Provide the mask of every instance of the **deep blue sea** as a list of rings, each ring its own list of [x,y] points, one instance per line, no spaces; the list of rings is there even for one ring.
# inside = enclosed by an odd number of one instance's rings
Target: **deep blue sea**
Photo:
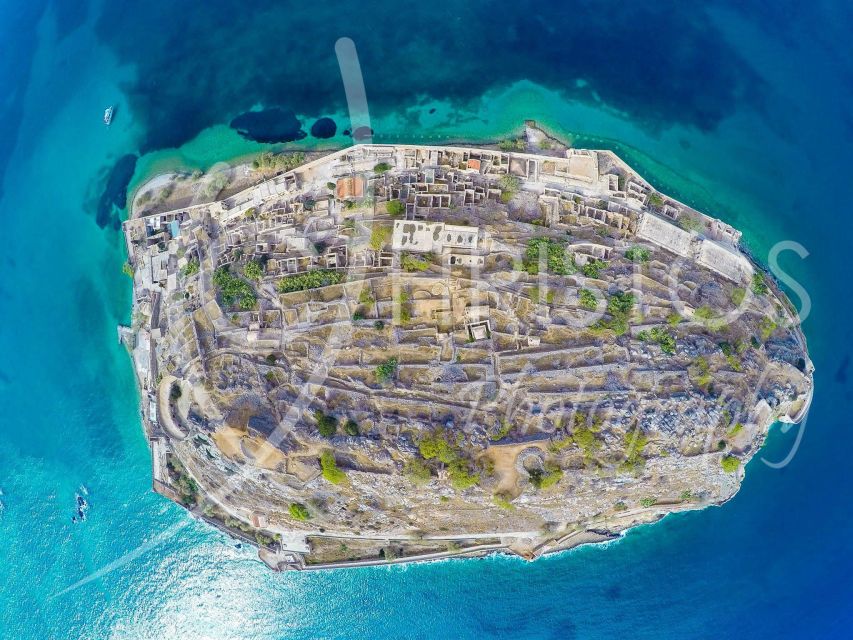
[[[317,2],[0,0],[0,490],[0,638],[172,639],[409,638],[853,638],[853,535],[850,406],[853,395],[853,278],[849,191],[853,166],[853,4],[827,1],[597,2]],[[198,167],[268,148],[340,146],[351,142],[343,85],[333,47],[339,37],[350,37],[359,52],[375,141],[491,140],[509,134],[530,117],[580,146],[614,148],[658,187],[742,228],[745,245],[765,264],[776,242],[795,241],[809,253],[804,259],[789,249],[778,256],[796,305],[801,284],[812,306],[804,324],[816,370],[816,395],[804,430],[774,428],[764,450],[750,463],[742,490],[726,506],[667,518],[603,547],[589,547],[530,563],[505,557],[323,573],[270,573],[255,557],[150,490],[150,458],[138,417],[138,400],[129,358],[117,342],[115,326],[129,320],[131,283],[121,271],[125,251],[118,227],[126,189],[162,169]],[[71,524],[75,491],[88,486],[92,507],[84,525]],[[250,118],[249,140],[230,125],[246,111],[264,112]],[[100,121],[107,104],[118,105],[110,129]]]

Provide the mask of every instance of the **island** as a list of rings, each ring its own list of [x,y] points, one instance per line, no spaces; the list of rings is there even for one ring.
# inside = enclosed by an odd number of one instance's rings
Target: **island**
[[[813,369],[795,309],[775,281],[739,245],[741,232],[660,192],[611,151],[570,148],[529,121],[518,137],[490,145],[360,144],[330,153],[269,153],[223,171],[159,175],[136,190],[123,228],[133,286],[132,324],[118,330],[130,353],[140,389],[142,421],[152,451],[153,488],[207,522],[256,547],[271,568],[309,570],[504,553],[529,558],[607,539],[671,513],[723,504],[737,492],[749,462],[776,421],[800,422],[812,399]]]

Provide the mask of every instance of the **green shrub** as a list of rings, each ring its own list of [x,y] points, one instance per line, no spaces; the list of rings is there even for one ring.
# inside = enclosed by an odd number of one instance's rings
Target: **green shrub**
[[[356,436],[360,435],[360,431],[358,423],[352,419],[348,419],[344,426],[344,430],[347,435],[352,436]]]
[[[736,436],[743,431],[744,427],[743,423],[737,423],[732,427],[728,430],[727,435],[732,438]]]
[[[469,488],[478,484],[480,477],[479,473],[471,473],[468,461],[459,457],[448,465],[448,475],[451,481],[451,486],[455,489],[461,491]]]
[[[563,472],[560,467],[553,463],[546,463],[543,469],[536,469],[529,472],[529,478],[532,485],[537,489],[545,490],[557,484],[563,476]]]
[[[224,266],[215,270],[213,277],[213,282],[219,291],[222,302],[227,307],[237,305],[240,309],[249,310],[255,307],[257,300],[254,290],[249,283],[231,274],[228,267]]]
[[[311,516],[307,508],[303,504],[299,503],[291,503],[289,507],[289,513],[292,518],[299,521],[305,521],[310,520]]]
[[[251,280],[258,281],[262,279],[263,275],[263,269],[260,263],[256,261],[250,261],[245,265],[244,270],[244,275]]]
[[[333,416],[326,414],[320,410],[315,410],[314,415],[320,435],[327,438],[333,437],[337,431],[337,419]]]
[[[122,273],[132,279],[134,276],[134,270],[129,262],[125,262],[122,266]]]
[[[740,460],[734,456],[728,455],[721,458],[721,465],[723,469],[726,473],[733,473],[737,472],[740,466]]]
[[[577,268],[571,255],[566,252],[564,243],[547,237],[529,239],[523,262],[525,270],[532,275],[536,275],[539,271],[540,252],[544,250],[546,259],[547,271],[555,275],[569,275],[577,272]]]
[[[627,510],[628,508],[625,502],[621,501],[619,501],[614,504],[614,511],[619,512]]]
[[[389,163],[385,162],[381,162],[376,164],[373,169],[375,173],[380,174],[380,175],[392,169],[392,167]]]
[[[376,367],[375,372],[376,378],[379,383],[382,384],[391,380],[396,374],[398,367],[398,361],[396,357],[389,358],[383,363]]]
[[[277,291],[282,294],[313,289],[338,284],[342,282],[346,279],[346,272],[330,269],[318,269],[283,277],[276,285]]]
[[[506,174],[499,177],[498,182],[503,194],[509,194],[509,200],[516,193],[517,193],[520,187],[520,181],[518,177]]]
[[[766,283],[765,276],[759,272],[755,272],[752,277],[751,284],[751,288],[752,292],[756,295],[764,295],[768,293],[769,289]]]
[[[200,261],[196,258],[190,258],[181,273],[186,277],[188,277],[197,274],[200,270]]]
[[[404,464],[403,471],[404,476],[414,483],[420,485],[426,484],[432,477],[431,471],[427,464],[416,458],[408,459]]]
[[[581,307],[590,310],[595,310],[597,307],[598,301],[593,291],[585,288],[579,291],[579,301]]]
[[[734,287],[732,290],[730,295],[732,303],[738,308],[743,302],[745,298],[746,292],[745,288],[739,287]]]
[[[644,247],[632,247],[625,251],[625,258],[636,263],[647,263],[650,259],[650,251]]]
[[[582,266],[582,273],[587,277],[596,279],[600,278],[600,274],[603,269],[607,267],[607,262],[599,259],[590,259]]]
[[[495,441],[500,441],[508,435],[512,428],[512,424],[505,419],[503,419],[498,430],[494,433],[489,434],[490,440]]]
[[[389,215],[394,216],[399,216],[405,214],[405,205],[402,201],[398,200],[392,200],[387,203],[387,211]]]
[[[675,353],[676,343],[675,337],[667,330],[661,327],[653,327],[650,332],[650,339],[659,345],[664,353],[668,355],[672,355]]]
[[[401,266],[405,272],[421,272],[427,270],[432,263],[428,260],[412,254],[404,253],[401,257]]]
[[[507,493],[500,492],[493,495],[493,501],[495,505],[502,509],[507,510],[514,510],[515,508],[511,501],[511,496]]]
[[[663,198],[660,194],[656,192],[652,192],[648,198],[648,206],[655,208],[659,208],[663,206],[664,202]]]
[[[765,316],[760,319],[759,324],[759,328],[761,333],[761,337],[763,341],[767,341],[773,333],[777,328],[777,324],[770,318]]]
[[[653,497],[645,497],[640,500],[641,506],[648,508],[655,505],[657,503],[657,499]]]
[[[346,479],[346,473],[338,468],[333,452],[330,450],[324,450],[320,456],[320,461],[322,472],[322,476],[328,481],[334,484],[342,484]]]
[[[668,324],[672,327],[676,327],[682,320],[681,316],[677,312],[673,311],[667,315],[666,319]]]
[[[392,236],[392,227],[389,225],[375,224],[371,230],[371,237],[369,243],[371,248],[376,251],[379,251],[388,243]]]
[[[459,455],[455,449],[448,441],[444,435],[443,431],[439,430],[432,434],[422,437],[418,444],[419,451],[422,457],[427,460],[436,459],[445,464],[448,465],[457,460]]]

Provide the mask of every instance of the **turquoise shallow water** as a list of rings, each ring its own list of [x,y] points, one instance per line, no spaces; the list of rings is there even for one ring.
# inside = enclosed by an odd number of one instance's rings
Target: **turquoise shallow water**
[[[848,425],[851,289],[844,189],[851,159],[849,12],[831,3],[785,9],[739,8],[723,3],[701,11],[654,5],[614,20],[610,53],[585,53],[606,28],[585,5],[548,16],[508,14],[467,43],[456,26],[403,47],[393,20],[382,16],[370,30],[346,20],[348,5],[318,10],[262,4],[255,19],[222,2],[184,12],[156,2],[144,9],[155,31],[134,5],[39,7],[2,1],[1,23],[10,54],[0,66],[8,93],[3,124],[3,250],[0,254],[0,500],[6,506],[0,518],[0,638],[564,638],[849,637],[853,602],[849,460],[853,442]],[[668,518],[605,547],[585,548],[530,564],[504,557],[318,574],[271,574],[253,555],[150,492],[150,458],[140,427],[131,366],[115,335],[115,324],[129,319],[130,283],[120,270],[124,257],[121,236],[96,211],[112,165],[125,154],[143,152],[135,182],[158,167],[199,166],[259,148],[227,128],[231,118],[250,106],[277,104],[296,110],[308,125],[323,114],[339,122],[338,144],[346,123],[330,48],[339,35],[351,35],[359,47],[378,140],[497,138],[529,116],[583,146],[615,148],[659,187],[741,227],[747,245],[762,262],[775,242],[795,239],[811,253],[806,259],[783,253],[781,265],[809,291],[813,310],[804,324],[817,371],[817,392],[802,442],[789,466],[776,470],[754,459],[741,492],[725,507]],[[783,459],[796,441],[795,432],[775,429],[761,455],[772,461]],[[83,527],[70,524],[75,492],[82,483],[90,490],[92,514]],[[438,49],[447,52],[457,75],[413,64]],[[258,53],[258,37],[291,33],[297,21],[303,37],[276,40],[275,70],[269,53]],[[502,38],[523,45],[518,64],[498,50]],[[99,122],[104,105],[120,104],[110,130]],[[186,96],[217,91],[204,108]],[[202,37],[228,42],[224,55]],[[142,58],[173,67],[171,76]],[[619,54],[632,56],[617,73]],[[172,141],[182,148],[154,151]],[[300,145],[320,144],[309,136]]]

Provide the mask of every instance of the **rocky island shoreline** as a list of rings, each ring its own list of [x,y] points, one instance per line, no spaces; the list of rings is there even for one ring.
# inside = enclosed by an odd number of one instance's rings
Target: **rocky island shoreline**
[[[260,549],[261,558],[275,569],[319,569],[510,552],[527,558],[616,537],[629,528],[678,512],[723,503],[737,493],[745,464],[760,449],[771,423],[801,421],[812,397],[813,369],[794,308],[772,279],[739,248],[740,232],[657,191],[611,151],[570,149],[529,123],[520,137],[490,147],[360,144],[331,154],[265,154],[226,172],[154,178],[136,191],[124,230],[134,288],[132,325],[120,332],[132,355],[141,395],[143,423],[152,449],[154,488],[201,518]]]

